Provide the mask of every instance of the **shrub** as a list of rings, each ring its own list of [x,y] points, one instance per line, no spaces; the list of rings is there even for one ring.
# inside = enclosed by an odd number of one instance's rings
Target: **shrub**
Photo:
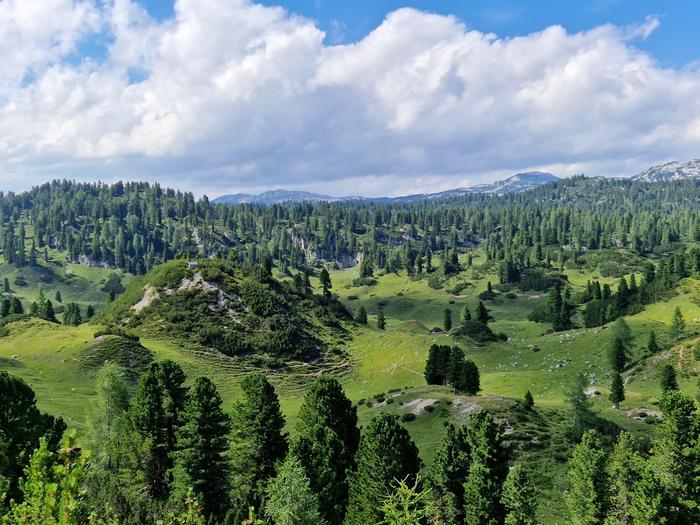
[[[370,277],[365,277],[363,278],[355,278],[352,282],[352,286],[354,287],[369,286],[373,286],[377,284],[379,282],[375,279]]]
[[[404,413],[401,417],[401,421],[404,422],[410,422],[415,420],[416,419],[416,415],[411,412],[407,412],[409,413]]]

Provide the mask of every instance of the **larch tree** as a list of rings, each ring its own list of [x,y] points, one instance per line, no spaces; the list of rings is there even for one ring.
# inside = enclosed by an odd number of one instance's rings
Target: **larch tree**
[[[594,525],[602,523],[606,515],[608,490],[606,469],[608,458],[598,431],[590,430],[584,433],[581,443],[575,447],[568,468],[569,489],[565,494],[565,499],[569,512],[569,518],[574,525]]]

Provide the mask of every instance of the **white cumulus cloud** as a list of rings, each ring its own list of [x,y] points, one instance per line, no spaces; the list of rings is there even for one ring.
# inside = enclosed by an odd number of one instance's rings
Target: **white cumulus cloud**
[[[394,194],[471,184],[526,168],[552,169],[556,174],[626,175],[659,160],[696,157],[700,144],[700,71],[664,68],[635,46],[635,39],[648,37],[660,22],[652,17],[635,27],[600,26],[573,35],[557,25],[522,37],[504,38],[470,29],[460,19],[408,9],[397,10],[358,43],[330,46],[313,22],[278,8],[265,7],[246,0],[177,0],[174,18],[158,21],[132,0],[41,0],[0,0],[0,57],[0,181],[5,189],[18,189],[54,177],[112,180],[117,178],[153,180],[214,195],[227,191],[279,187],[314,189],[335,194]],[[96,42],[105,42],[105,52],[94,56],[84,50]]]

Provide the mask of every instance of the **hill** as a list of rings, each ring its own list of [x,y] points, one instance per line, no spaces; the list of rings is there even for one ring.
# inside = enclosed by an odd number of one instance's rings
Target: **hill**
[[[101,321],[110,326],[121,326],[146,335],[169,338],[234,357],[260,356],[281,366],[286,359],[314,360],[329,352],[331,343],[340,331],[340,321],[348,315],[338,302],[313,295],[302,280],[294,283],[277,281],[261,269],[218,259],[190,261],[178,260],[162,264],[134,282],[100,317]]]

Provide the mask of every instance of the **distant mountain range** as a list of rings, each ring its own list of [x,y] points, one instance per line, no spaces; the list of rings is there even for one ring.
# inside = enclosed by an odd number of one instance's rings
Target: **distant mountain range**
[[[354,200],[362,200],[382,202],[386,201],[407,202],[448,198],[461,196],[472,193],[497,194],[504,194],[522,192],[549,183],[558,181],[560,179],[550,173],[536,171],[532,172],[519,173],[506,179],[489,184],[482,184],[469,187],[457,188],[435,193],[425,193],[394,197],[380,197],[374,198],[353,196],[337,197],[303,191],[274,190],[256,194],[239,193],[220,196],[212,201],[217,204],[237,204],[248,203],[268,205],[290,202],[328,202]]]
[[[680,163],[675,161],[653,166],[638,174],[631,179],[648,182],[669,181],[688,179],[700,177],[700,159],[694,159],[684,163]]]

